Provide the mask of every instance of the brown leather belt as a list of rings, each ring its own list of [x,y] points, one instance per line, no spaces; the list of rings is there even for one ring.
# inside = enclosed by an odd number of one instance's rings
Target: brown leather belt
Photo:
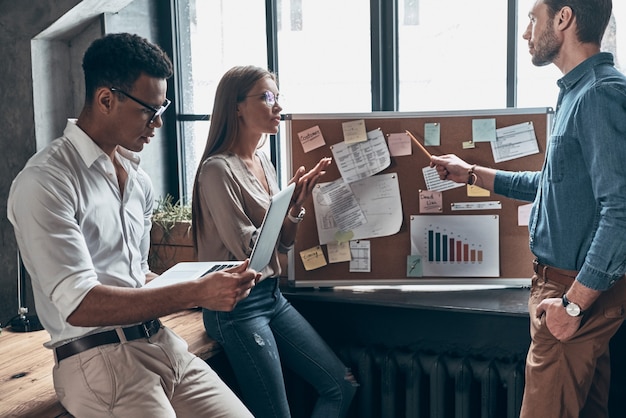
[[[69,357],[92,348],[103,345],[116,343],[120,343],[121,341],[116,330],[112,330],[86,336],[55,348],[56,357],[58,362]],[[125,336],[127,341],[137,340],[143,338],[149,338],[157,333],[163,327],[159,319],[154,319],[138,325],[122,328],[121,329]]]
[[[536,274],[543,279],[548,282],[552,281],[566,286],[570,286],[575,280],[578,273],[577,271],[566,270],[544,265],[540,263],[535,259],[533,262],[533,268]]]

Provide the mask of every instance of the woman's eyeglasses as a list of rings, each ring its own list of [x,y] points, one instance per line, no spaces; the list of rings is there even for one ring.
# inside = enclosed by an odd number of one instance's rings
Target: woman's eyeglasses
[[[246,98],[249,97],[254,97],[263,98],[265,102],[269,107],[273,107],[279,100],[284,101],[284,96],[283,96],[279,94],[275,94],[272,92],[268,90],[260,94],[256,94],[245,96]]]
[[[139,104],[150,110],[153,114],[148,123],[148,125],[153,124],[157,117],[161,116],[169,106],[172,102],[166,98],[164,104],[158,108],[151,106],[120,89],[113,87],[109,88],[112,92],[116,92],[121,94],[129,98]]]

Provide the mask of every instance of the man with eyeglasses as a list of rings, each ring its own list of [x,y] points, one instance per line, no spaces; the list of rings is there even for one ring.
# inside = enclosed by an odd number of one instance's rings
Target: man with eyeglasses
[[[167,80],[172,74],[171,61],[159,47],[136,35],[115,33],[94,41],[83,57],[86,97],[84,106],[77,120],[69,120],[62,136],[31,158],[12,183],[7,209],[24,263],[31,277],[38,316],[52,339],[44,345],[53,350],[56,362],[53,371],[55,390],[62,405],[75,417],[252,417],[236,396],[204,361],[188,352],[186,343],[157,320],[161,316],[197,306],[226,311],[232,310],[238,301],[246,297],[260,275],[247,268],[247,262],[235,269],[209,274],[196,281],[157,288],[143,288],[144,284],[155,276],[149,269],[147,261],[154,196],[149,176],[139,167],[139,153],[163,124],[162,115],[171,102],[166,97]]]

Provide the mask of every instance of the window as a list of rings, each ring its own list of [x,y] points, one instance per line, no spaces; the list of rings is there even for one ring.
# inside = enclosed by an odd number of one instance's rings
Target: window
[[[179,75],[181,119],[180,128],[183,169],[183,178],[181,184],[185,200],[189,201],[198,164],[204,149],[209,128],[208,115],[211,113],[216,89],[220,79],[227,70],[236,65],[257,65],[265,68],[267,64],[266,40],[265,7],[264,1],[214,1],[190,0],[178,2],[178,10],[179,32],[177,37],[179,53]]]
[[[506,107],[507,2],[500,0],[485,0],[478,2],[469,2],[465,0],[405,0],[399,2],[399,24],[398,45],[399,67],[399,111],[461,110],[483,108],[489,109]]]
[[[370,112],[371,108],[370,41],[370,13],[369,0],[279,0],[281,16],[291,16],[291,24],[287,25],[282,17],[278,33],[278,66],[280,89],[287,99],[284,112],[290,113]]]
[[[555,105],[558,92],[556,82],[562,75],[554,65],[535,67],[531,62],[523,32],[528,24],[528,12],[535,0],[517,0],[517,19],[509,19],[509,9],[515,1],[493,0],[470,2],[463,0],[279,0],[213,0],[177,0],[176,20],[177,24],[176,43],[181,66],[178,70],[178,113],[183,168],[182,193],[188,201],[199,158],[203,152],[216,85],[224,72],[235,65],[252,64],[272,68],[277,74],[286,113],[354,113],[372,111],[372,96],[381,94],[395,99],[383,103],[398,103],[397,109],[389,108],[383,110],[417,111],[495,109],[513,105],[520,107],[550,107]],[[615,53],[617,68],[626,69],[626,2],[613,1],[614,16],[603,41],[603,49]],[[396,26],[387,24],[391,21],[375,14],[385,14],[394,9],[398,32],[389,34]],[[396,44],[397,52],[381,54],[383,63],[374,61],[372,50],[388,52]],[[266,4],[272,4],[276,12],[275,22],[267,21]],[[380,22],[384,36],[372,28],[376,26],[373,22]],[[397,58],[397,65],[386,66],[384,61]],[[278,165],[282,181],[289,176]],[[507,38],[515,31],[515,44]],[[380,83],[390,78],[394,78],[394,83]],[[274,26],[277,33],[267,33]]]

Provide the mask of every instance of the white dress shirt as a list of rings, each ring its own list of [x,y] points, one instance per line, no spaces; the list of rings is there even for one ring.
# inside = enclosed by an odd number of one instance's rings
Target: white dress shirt
[[[151,215],[154,202],[151,180],[139,166],[139,158],[135,153],[119,148],[116,157],[128,174],[122,198],[114,166],[110,159],[73,120],[68,120],[64,135],[33,156],[14,180],[9,193],[7,212],[9,220],[13,224],[18,244],[25,266],[31,277],[37,314],[52,340],[44,345],[51,348],[90,333],[98,332],[108,328],[75,327],[66,322],[69,316],[92,288],[101,284],[124,287],[141,287],[145,282],[145,275],[149,270],[147,260],[150,242]]]

